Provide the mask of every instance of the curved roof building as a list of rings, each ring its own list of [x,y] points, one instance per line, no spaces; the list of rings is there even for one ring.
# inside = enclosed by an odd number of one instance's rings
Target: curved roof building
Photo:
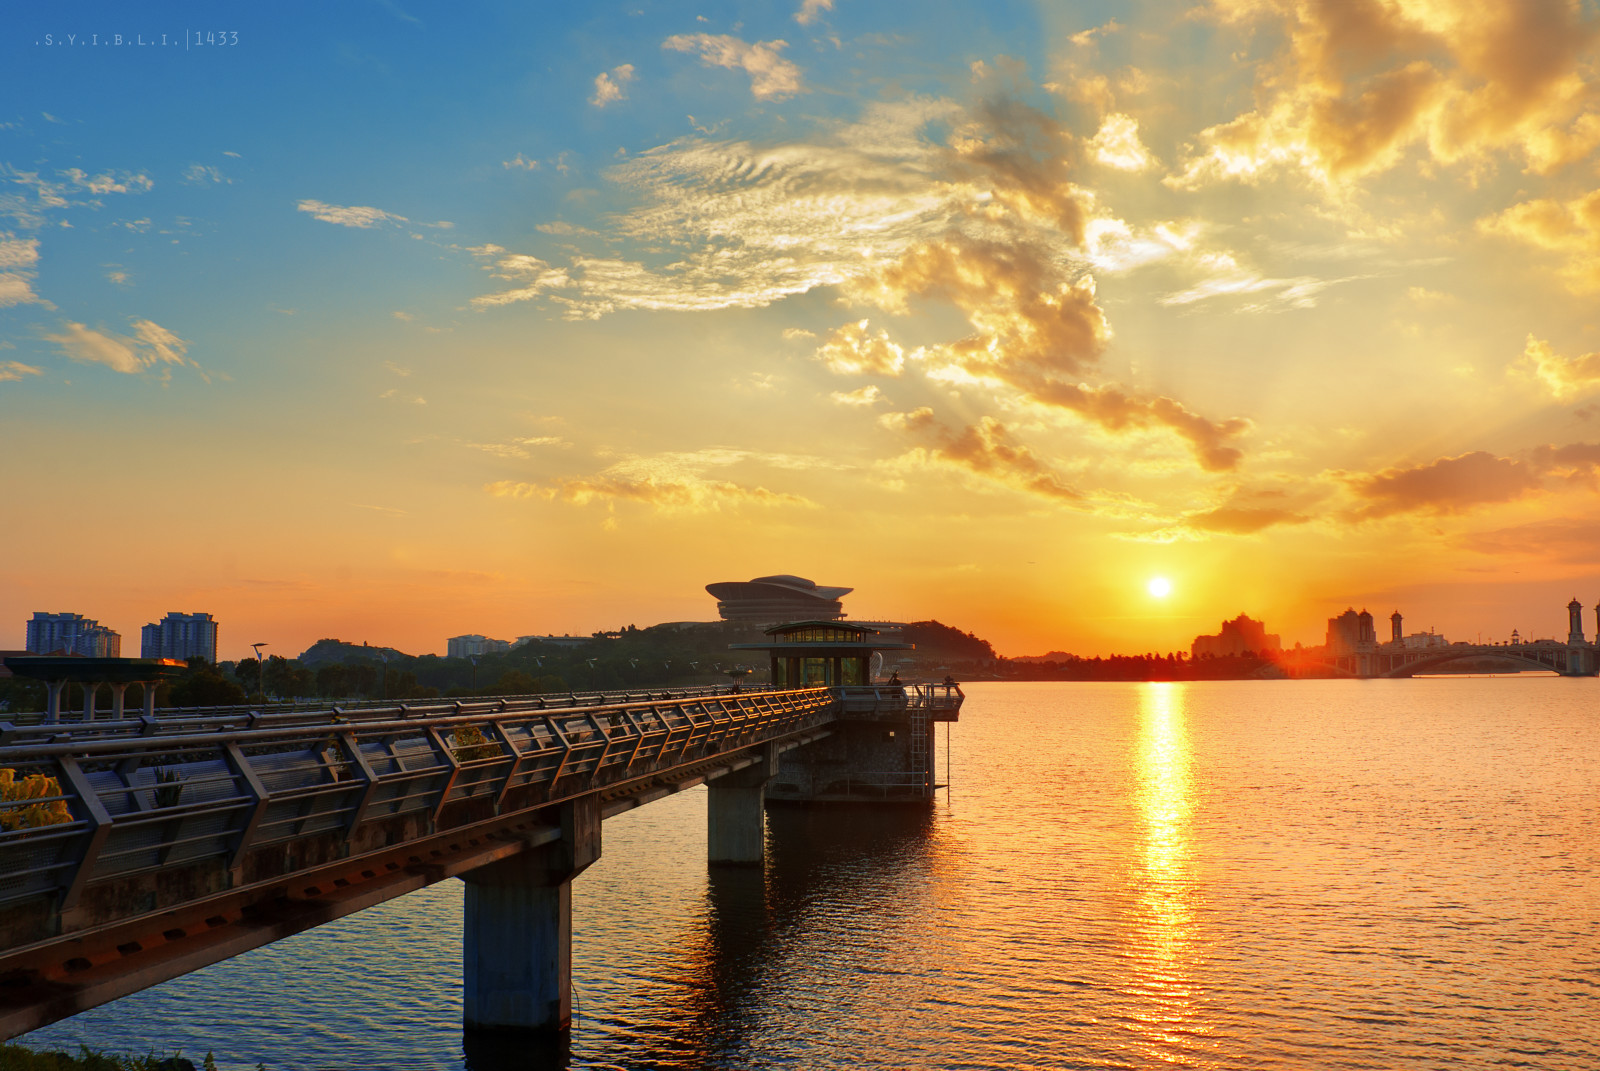
[[[718,600],[718,610],[723,620],[767,624],[803,620],[836,620],[844,616],[840,598],[854,589],[849,587],[823,587],[808,579],[790,575],[773,575],[742,582],[723,582],[706,585],[706,590]]]

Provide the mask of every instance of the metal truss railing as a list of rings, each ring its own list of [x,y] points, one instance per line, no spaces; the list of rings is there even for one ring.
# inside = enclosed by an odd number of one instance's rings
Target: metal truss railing
[[[364,825],[401,816],[426,817],[416,827],[431,830],[447,807],[464,800],[498,813],[538,806],[743,748],[821,724],[834,716],[837,700],[827,689],[731,692],[725,687],[712,693],[586,704],[578,697],[541,697],[270,714],[234,711],[185,717],[0,729],[0,779],[13,785],[0,800],[0,914],[21,901],[56,894],[56,909],[71,909],[90,886],[176,867],[215,864],[237,869],[248,853],[318,835],[355,837]]]
[[[543,709],[608,705],[640,701],[726,695],[772,688],[764,684],[746,684],[737,688],[721,685],[623,691],[552,693],[487,698],[416,700],[277,700],[260,703],[196,707],[157,708],[154,716],[164,726],[205,723],[222,728],[302,723],[334,714],[348,718],[407,717],[450,712],[458,708],[494,710],[531,704]],[[0,747],[10,740],[54,735],[67,725],[77,732],[93,729],[114,735],[141,728],[141,717],[136,713],[115,721],[108,716],[85,720],[80,712],[64,711],[57,722],[48,722],[44,712],[22,712],[8,715],[10,722],[0,722]]]

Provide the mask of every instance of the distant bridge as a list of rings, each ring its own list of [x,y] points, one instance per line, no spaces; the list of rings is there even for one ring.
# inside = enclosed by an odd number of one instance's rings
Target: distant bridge
[[[1408,648],[1395,644],[1372,645],[1341,653],[1302,652],[1299,658],[1286,651],[1284,663],[1289,670],[1312,668],[1331,671],[1338,676],[1361,678],[1402,678],[1437,671],[1450,664],[1470,660],[1491,659],[1516,665],[1521,670],[1542,670],[1566,676],[1594,676],[1600,673],[1600,648],[1588,643],[1560,643],[1556,641],[1536,641],[1522,644],[1482,644],[1460,643],[1430,647]]]
[[[464,1015],[469,1028],[558,1031],[570,1021],[570,881],[600,855],[602,819],[696,785],[707,784],[709,861],[748,864],[762,859],[764,790],[782,768],[790,790],[805,781],[806,745],[825,739],[878,741],[868,768],[823,758],[829,773],[879,799],[926,801],[934,791],[931,721],[955,721],[963,698],[958,687],[704,689],[642,696],[532,697],[260,713],[240,708],[100,721],[0,726],[0,781],[12,786],[0,800],[0,1038],[10,1037],[449,877],[465,879]]]

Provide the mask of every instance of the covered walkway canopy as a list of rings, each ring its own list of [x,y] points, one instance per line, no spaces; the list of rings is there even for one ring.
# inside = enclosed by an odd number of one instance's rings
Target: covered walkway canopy
[[[772,640],[768,643],[730,645],[732,650],[768,651],[771,661],[772,684],[777,688],[818,686],[837,687],[871,685],[871,657],[878,651],[913,649],[914,644],[875,642],[878,630],[866,626],[837,621],[811,620],[778,625],[763,630]]]
[[[53,723],[60,719],[62,691],[70,684],[82,684],[84,691],[84,720],[93,720],[99,688],[103,685],[111,687],[113,702],[111,715],[114,720],[122,718],[125,712],[124,700],[127,687],[135,682],[143,685],[143,706],[145,715],[154,716],[156,685],[162,681],[176,679],[186,673],[187,663],[172,659],[108,658],[49,655],[6,656],[4,663],[15,675],[45,681],[47,688],[46,722]]]

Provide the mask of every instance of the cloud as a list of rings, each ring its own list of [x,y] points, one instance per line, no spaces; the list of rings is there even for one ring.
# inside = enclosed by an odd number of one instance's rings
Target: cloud
[[[41,369],[16,361],[0,361],[0,382],[19,381],[26,375],[41,375]]]
[[[1257,508],[1225,506],[1184,517],[1184,524],[1190,528],[1206,532],[1239,535],[1253,534],[1272,526],[1301,524],[1307,522],[1309,518],[1292,510],[1280,508]]]
[[[1105,166],[1128,172],[1141,172],[1155,167],[1157,163],[1140,140],[1137,120],[1127,115],[1118,113],[1106,116],[1096,134],[1085,146],[1092,158]]]
[[[500,305],[550,295],[573,319],[594,318],[625,309],[688,311],[759,307],[863,273],[892,260],[916,240],[936,234],[964,215],[970,191],[952,189],[930,174],[943,150],[920,136],[921,129],[954,112],[954,104],[914,97],[894,104],[869,106],[865,121],[837,129],[822,143],[759,147],[746,143],[682,138],[607,169],[604,178],[634,200],[629,210],[607,218],[608,235],[659,256],[577,253],[542,284],[479,298],[477,305]]]
[[[503,248],[492,244],[468,250],[488,262],[482,266],[498,278],[512,281],[522,284],[512,289],[474,297],[471,302],[474,307],[482,308],[505,305],[533,299],[552,289],[570,288],[575,285],[571,273],[566,269],[556,268],[537,258],[523,254],[507,254]]]
[[[538,170],[541,166],[537,159],[529,159],[519,152],[510,160],[503,161],[501,166],[505,169],[516,169],[530,171]]]
[[[1512,367],[1513,371],[1530,377],[1541,383],[1557,401],[1565,401],[1590,391],[1600,385],[1600,351],[1566,359],[1554,353],[1549,344],[1529,334],[1523,355]]]
[[[889,339],[887,332],[881,329],[874,335],[868,332],[869,320],[863,320],[838,327],[815,352],[815,357],[836,374],[858,375],[863,374],[899,375],[905,361],[903,348]]]
[[[1274,309],[1315,307],[1320,292],[1351,278],[1327,279],[1305,276],[1282,278],[1270,278],[1243,267],[1229,254],[1209,254],[1194,258],[1194,265],[1209,276],[1197,284],[1184,290],[1166,294],[1160,300],[1163,305],[1180,306],[1220,297],[1266,295],[1263,299],[1242,307],[1240,311],[1258,312]]]
[[[1284,30],[1282,49],[1259,69],[1254,108],[1203,131],[1170,185],[1190,189],[1221,181],[1257,182],[1282,172],[1295,170],[1328,187],[1392,169],[1414,148],[1444,165],[1505,149],[1519,151],[1532,172],[1545,173],[1582,157],[1600,142],[1600,125],[1589,118],[1585,55],[1596,36],[1594,15],[1575,0],[1533,0],[1482,7],[1446,3],[1316,2],[1309,0],[1211,0],[1206,11],[1220,21],[1252,32],[1269,23]],[[1254,39],[1272,41],[1277,35],[1254,33]]]
[[[754,97],[761,100],[782,100],[805,91],[800,70],[796,65],[780,56],[779,52],[788,46],[786,41],[776,40],[751,44],[729,35],[692,34],[671,36],[663,42],[663,48],[681,52],[698,52],[704,66],[743,70],[751,77],[751,90]]]
[[[685,477],[673,479],[653,477],[637,478],[607,472],[586,478],[557,478],[547,484],[497,480],[484,488],[495,497],[524,498],[537,497],[581,506],[596,502],[614,503],[628,501],[650,505],[663,512],[715,512],[744,505],[815,507],[815,503],[801,496],[719,480]]]
[[[339,206],[308,199],[297,202],[298,211],[310,213],[315,219],[347,227],[368,229],[385,222],[403,223],[408,221],[406,217],[390,213],[373,207],[359,206]]]
[[[1458,543],[1466,549],[1500,559],[1516,556],[1588,566],[1593,561],[1595,520],[1591,518],[1565,518],[1537,522],[1464,535]]]
[[[1007,428],[994,418],[986,417],[955,432],[938,421],[931,408],[922,407],[910,412],[884,414],[878,419],[882,426],[928,443],[897,459],[897,464],[903,466],[942,465],[981,477],[990,482],[1056,501],[1079,503],[1085,496],[1064,482],[1025,445],[1017,443]]]
[[[95,194],[117,193],[122,194],[146,192],[154,187],[154,183],[147,175],[140,173],[109,171],[96,176],[91,176],[81,169],[74,168],[58,172],[75,186]]]
[[[1263,501],[1281,500],[1289,497],[1283,492],[1253,492],[1238,490],[1221,506],[1186,513],[1176,523],[1151,531],[1119,534],[1119,538],[1140,542],[1164,544],[1180,541],[1205,541],[1217,535],[1243,537],[1253,536],[1273,527],[1309,524],[1314,518],[1305,508],[1296,509],[1282,504],[1264,506]],[[1325,493],[1319,490],[1311,496],[1302,494],[1295,497],[1311,500]]]
[[[809,26],[820,18],[825,11],[832,11],[834,6],[834,0],[802,0],[801,6],[795,13],[793,17],[796,22],[804,26]]]
[[[195,163],[190,165],[184,170],[181,180],[186,184],[203,186],[218,184],[231,184],[232,180],[227,178],[217,167]]]
[[[91,328],[81,323],[67,322],[61,334],[45,334],[46,339],[57,344],[69,359],[83,363],[101,364],[123,374],[138,374],[160,364],[195,365],[186,355],[190,343],[150,320],[132,320],[133,336],[129,337]]]
[[[1347,485],[1362,504],[1357,515],[1363,518],[1380,518],[1407,512],[1460,513],[1482,505],[1511,502],[1541,488],[1541,473],[1529,463],[1496,456],[1481,450],[1454,457],[1443,457],[1428,463],[1403,468],[1393,467],[1374,474],[1342,475]]]
[[[1084,150],[1056,118],[1003,93],[969,105],[917,96],[866,107],[858,121],[831,126],[817,143],[768,146],[687,138],[648,151],[605,172],[606,180],[635,195],[628,211],[607,217],[605,253],[573,252],[564,265],[497,247],[474,250],[491,274],[515,285],[472,300],[480,308],[538,299],[562,307],[570,318],[595,318],[625,309],[696,311],[762,306],[821,287],[835,287],[845,302],[898,316],[930,303],[946,304],[966,319],[968,333],[907,350],[859,314],[830,332],[816,356],[837,371],[854,374],[918,374],[948,388],[988,394],[1007,410],[1029,403],[1073,412],[1107,430],[1169,429],[1191,445],[1203,468],[1220,472],[1243,457],[1234,441],[1250,428],[1247,421],[1207,419],[1167,396],[1087,383],[1111,334],[1089,270],[1099,262],[1109,271],[1183,253],[1193,243],[1196,224],[1160,224],[1145,234],[1097,220],[1093,196],[1074,182],[1073,163]],[[1322,281],[1260,280],[1281,301],[1309,301]],[[979,88],[987,93],[998,76],[983,75]]]
[[[830,392],[830,398],[836,403],[850,407],[870,407],[876,405],[884,397],[877,386],[869,384],[854,391],[846,392]]]
[[[634,79],[634,67],[630,64],[622,64],[606,72],[599,73],[594,80],[594,93],[589,102],[593,106],[602,108],[611,103],[626,99],[626,86]]]
[[[847,467],[815,456],[770,453],[716,447],[690,452],[673,452],[650,456],[627,455],[593,476],[560,477],[540,482],[506,480],[488,484],[485,489],[496,497],[535,498],[581,506],[601,502],[614,509],[618,503],[633,502],[648,505],[661,512],[708,513],[747,506],[815,508],[816,503],[801,495],[745,481],[709,477],[708,470],[741,466],[757,466],[790,471]],[[557,438],[555,445],[569,445]]]
[[[36,275],[33,270],[39,258],[37,238],[18,239],[11,232],[0,232],[0,308],[29,304],[38,304],[54,308],[31,288]]]
[[[1566,202],[1544,199],[1519,203],[1499,214],[1479,221],[1479,229],[1487,233],[1511,238],[1532,246],[1565,254],[1562,276],[1571,290],[1578,293],[1600,291],[1600,188],[1585,195]]]
[[[20,269],[30,269],[38,262],[38,238],[19,239],[9,232],[0,232],[0,271],[12,271]]]
[[[1175,399],[1160,395],[1146,395],[1109,385],[1100,387],[1055,382],[1042,384],[1034,394],[1039,402],[1068,410],[1109,431],[1116,432],[1156,428],[1169,430],[1188,443],[1202,469],[1214,472],[1231,471],[1242,461],[1242,451],[1230,444],[1253,428],[1249,420],[1237,417],[1216,421],[1197,414]]]

